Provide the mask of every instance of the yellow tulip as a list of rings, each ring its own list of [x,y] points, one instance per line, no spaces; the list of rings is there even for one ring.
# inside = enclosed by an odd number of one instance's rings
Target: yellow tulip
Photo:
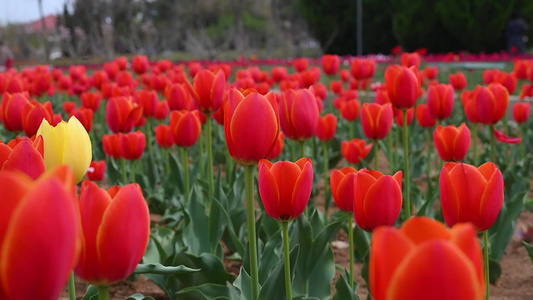
[[[70,166],[73,170],[76,177],[76,182],[80,182],[87,171],[90,165],[92,158],[92,148],[90,139],[86,130],[76,117],[72,116],[67,123],[63,121],[56,126],[51,126],[45,118],[43,120],[39,129],[38,128],[37,136],[41,135],[43,137],[44,151],[44,158],[46,169],[50,170],[59,165],[65,164]]]

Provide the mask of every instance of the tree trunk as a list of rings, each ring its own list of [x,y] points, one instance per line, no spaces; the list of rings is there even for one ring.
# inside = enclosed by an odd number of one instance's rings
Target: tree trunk
[[[48,37],[47,29],[46,24],[44,17],[44,13],[42,4],[42,0],[38,0],[39,11],[41,24],[43,33],[41,36],[42,41],[45,54],[45,61],[46,63],[49,59],[49,54],[47,37]]]

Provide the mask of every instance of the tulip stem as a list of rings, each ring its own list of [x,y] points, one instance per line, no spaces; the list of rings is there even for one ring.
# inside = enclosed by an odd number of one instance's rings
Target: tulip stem
[[[374,161],[375,167],[374,165],[374,170],[378,170],[378,159],[379,147],[378,140],[375,140],[374,143],[373,147],[374,149]]]
[[[350,125],[349,132],[350,133],[349,140],[350,140],[354,138],[355,138],[355,128],[356,124],[355,121],[351,121],[350,123],[349,121],[349,127]]]
[[[109,300],[109,286],[98,286],[98,299],[101,300]]]
[[[147,134],[146,132],[147,137],[148,151],[150,156],[151,156],[153,152],[152,151],[152,133],[151,118],[149,117],[147,117],[146,128],[147,126]]]
[[[411,218],[411,211],[410,190],[410,183],[409,160],[409,152],[408,154],[409,149],[408,144],[408,118],[407,109],[404,109],[403,137],[404,155],[404,164],[405,184],[406,188],[405,193],[406,197],[406,219]]]
[[[484,240],[484,257],[485,269],[486,289],[486,299],[489,300],[490,298],[490,282],[489,261],[489,251],[488,234],[488,230],[485,230],[483,234]]]
[[[68,281],[69,297],[70,300],[76,300],[76,294],[75,283],[74,272],[72,271]]]
[[[205,178],[205,160],[203,159],[204,149],[204,138],[205,134],[201,134],[199,138],[199,147],[200,157],[202,158],[200,161],[200,171],[202,178]]]
[[[350,268],[349,279],[350,285],[353,290],[354,286],[354,243],[353,224],[354,214],[352,211],[349,215],[348,227],[349,241],[349,252],[350,250],[349,257]]]
[[[136,183],[136,173],[135,175],[136,171],[135,169],[136,167],[136,160],[132,160],[131,165],[131,179],[132,183]]]
[[[209,208],[211,209],[213,204],[214,190],[214,175],[213,168],[212,145],[212,131],[211,118],[210,114],[208,114],[206,124],[207,145],[208,163],[209,188]]]
[[[286,299],[288,300],[292,300],[291,276],[290,267],[289,241],[288,230],[288,222],[282,222],[283,239],[284,247],[285,280],[286,290]]]
[[[187,148],[182,148],[181,150],[182,158],[182,162],[184,170],[185,184],[185,191],[186,203],[188,203],[189,199],[190,192],[189,165],[188,152]]]
[[[252,300],[257,300],[259,293],[259,286],[257,254],[257,248],[255,220],[255,212],[254,189],[254,173],[255,165],[246,165],[245,168],[245,180],[246,200],[247,214],[248,236],[249,247],[250,263],[251,278]]]
[[[477,123],[473,123],[473,145],[473,163],[476,167],[477,166],[478,160],[477,146],[478,140],[478,128]]]
[[[431,177],[431,157],[432,147],[431,138],[431,134],[429,129],[427,129],[426,132],[426,138],[427,150],[426,148],[427,154],[427,196],[425,197],[429,198],[430,197],[432,192]]]
[[[322,144],[323,156],[323,162],[324,160],[323,169],[324,187],[325,209],[325,218],[327,221],[329,212],[330,200],[331,200],[328,189],[330,184],[328,178],[328,172],[329,166],[328,155],[327,142],[323,142]]]
[[[165,165],[166,175],[169,176],[170,172],[170,162],[169,164],[170,149],[166,148],[168,149],[164,149]]]
[[[299,141],[300,149],[300,158],[306,157],[305,156],[305,141],[303,140],[301,141]]]
[[[122,160],[122,180],[123,180],[122,184],[125,185],[127,184],[127,180],[126,165],[126,160],[124,157]]]
[[[507,111],[504,115],[504,120],[503,118],[504,126],[505,134],[508,135],[509,135],[509,126],[508,115]]]
[[[390,133],[389,131],[389,134],[387,138],[388,139],[389,157],[388,156],[389,162],[389,166],[391,175],[394,172],[395,168],[394,161],[393,142],[393,135],[392,128]]]
[[[490,153],[491,162],[495,163],[496,165],[495,150],[495,142],[494,129],[494,125],[491,125],[490,128],[490,144],[491,148]]]
[[[520,156],[522,161],[525,159],[526,153],[525,149],[526,137],[524,134],[525,133],[524,128],[524,124],[519,124],[519,133],[521,138],[522,136],[522,141],[520,144]]]

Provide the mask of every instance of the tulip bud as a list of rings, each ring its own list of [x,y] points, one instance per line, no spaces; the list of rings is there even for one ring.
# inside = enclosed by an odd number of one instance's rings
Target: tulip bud
[[[436,147],[442,160],[447,161],[460,161],[465,158],[469,148],[471,140],[470,130],[463,122],[458,128],[453,125],[443,126],[439,125],[435,130],[433,135]]]
[[[367,145],[365,140],[354,138],[353,140],[347,141],[342,141],[342,153],[345,159],[350,163],[355,164],[359,164],[368,154],[371,150],[373,145],[372,143]]]

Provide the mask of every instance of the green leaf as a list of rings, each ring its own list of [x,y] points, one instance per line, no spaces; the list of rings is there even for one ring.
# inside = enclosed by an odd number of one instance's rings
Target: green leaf
[[[353,290],[349,282],[349,274],[347,270],[345,270],[345,273],[340,276],[337,281],[335,286],[336,290],[336,292],[333,298],[333,300],[359,300],[359,298],[355,292],[356,289],[357,291],[357,283],[355,283],[355,287]]]
[[[156,300],[152,297],[148,296],[144,296],[144,295],[139,293],[135,293],[124,300]]]
[[[241,268],[239,274],[239,275],[233,284],[240,292],[240,300],[252,300],[251,282],[251,278],[247,271],[242,267]]]
[[[82,299],[83,300],[96,300],[98,297],[98,287],[93,285],[89,285],[86,293]]]
[[[498,261],[491,259],[489,259],[489,280],[491,284],[493,284],[501,277],[502,273],[502,269],[500,264]]]
[[[281,258],[261,289],[258,299],[261,300],[265,300],[280,299],[278,300],[286,299],[286,294],[285,285],[284,264],[284,260],[285,259]],[[290,258],[291,270],[291,277],[294,276],[296,262],[298,258],[299,254],[300,247],[301,246],[297,245],[292,248],[289,254]]]
[[[201,269],[192,269],[182,265],[178,266],[165,266],[161,264],[156,263],[154,264],[138,264],[133,274],[180,274],[184,273],[197,272]]]
[[[199,194],[196,187],[191,190],[191,199],[189,200],[189,204],[186,210],[185,210],[189,218],[189,223],[184,230],[184,239],[185,245],[189,247],[191,253],[198,255],[202,253],[210,253],[212,249],[208,234],[209,230],[209,219],[206,214],[204,206],[199,202]]]
[[[175,293],[185,299],[194,299],[217,300],[221,300],[232,299],[231,295],[232,295],[230,288],[226,285],[210,283],[200,285],[191,287],[187,287]]]
[[[524,241],[522,241],[522,243],[525,247],[532,262],[533,262],[533,245],[530,244]]]

